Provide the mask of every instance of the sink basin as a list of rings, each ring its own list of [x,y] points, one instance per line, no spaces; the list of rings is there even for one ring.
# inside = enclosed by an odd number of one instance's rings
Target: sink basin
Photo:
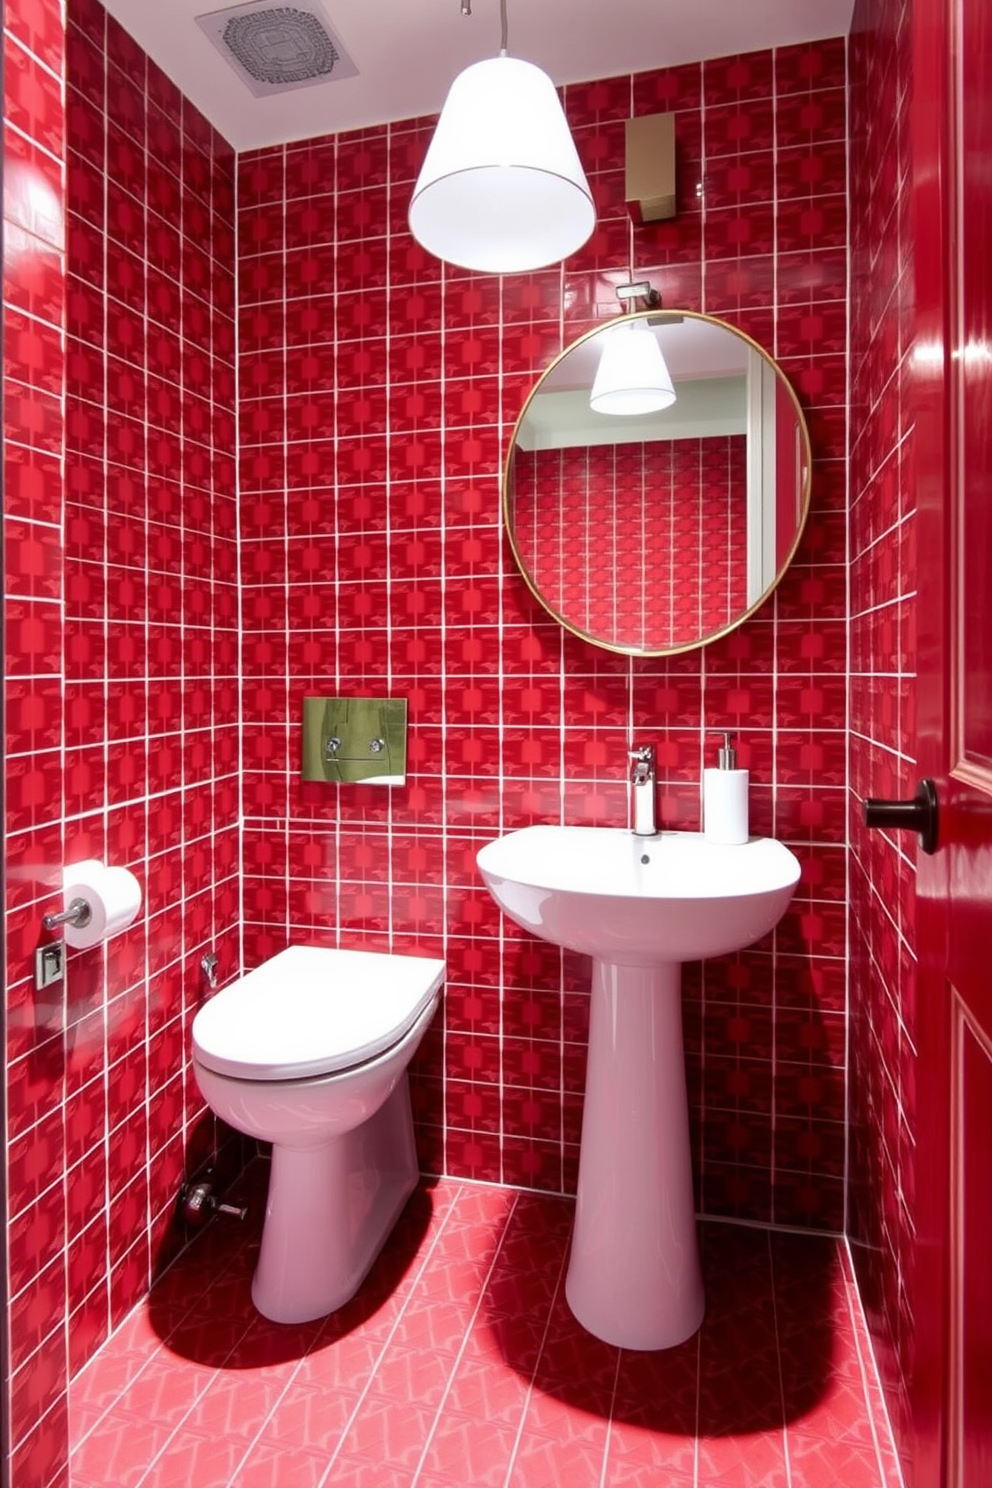
[[[588,1055],[574,1230],[565,1290],[573,1314],[592,1334],[622,1348],[649,1350],[675,1346],[698,1329],[706,1302],[698,1254],[681,1023],[681,963],[740,950],[769,932],[785,912],[800,876],[800,863],[782,843],[756,837],[739,846],[714,845],[697,833],[662,832],[646,839],[618,829],[540,825],[517,830],[483,847],[477,855],[479,870],[498,904],[516,923],[540,937],[593,958]]]
[[[497,902],[516,923],[551,942],[597,958],[629,965],[692,961],[729,953],[753,943],[775,926],[791,899],[801,871],[798,861],[784,845],[773,839],[754,838],[739,846],[714,845],[699,833],[665,831],[647,839],[614,828],[538,825],[515,831],[485,846],[477,855],[479,869]]]

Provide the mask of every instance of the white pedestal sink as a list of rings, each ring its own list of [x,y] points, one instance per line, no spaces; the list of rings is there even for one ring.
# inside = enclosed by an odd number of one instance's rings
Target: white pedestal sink
[[[681,1018],[681,963],[736,951],[759,939],[777,924],[792,898],[800,873],[799,861],[779,841],[755,838],[740,846],[711,845],[701,834],[664,832],[645,838],[611,828],[536,826],[512,832],[479,850],[479,870],[498,904],[517,924],[556,944],[593,957],[589,1045],[575,1224],[565,1293],[575,1316],[590,1332],[613,1345],[643,1350],[671,1347],[691,1335],[703,1321],[704,1297],[699,1264],[690,1156]]]

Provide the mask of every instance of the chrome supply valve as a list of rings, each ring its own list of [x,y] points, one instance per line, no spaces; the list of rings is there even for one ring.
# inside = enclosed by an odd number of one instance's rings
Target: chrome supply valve
[[[232,1205],[220,1201],[213,1192],[213,1182],[207,1178],[196,1182],[185,1182],[180,1191],[180,1208],[185,1221],[194,1226],[201,1226],[215,1214],[221,1214],[244,1221],[248,1213],[247,1206]]]
[[[656,810],[656,768],[655,749],[653,745],[642,745],[629,752],[631,795],[630,818],[634,835],[643,836],[653,836],[657,833]]]

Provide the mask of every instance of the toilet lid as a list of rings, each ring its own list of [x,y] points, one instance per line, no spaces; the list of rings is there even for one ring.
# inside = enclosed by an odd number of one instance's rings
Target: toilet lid
[[[193,1049],[202,1064],[218,1073],[251,1080],[292,1079],[331,1073],[363,1062],[390,1048],[406,1033],[433,998],[445,975],[445,962],[414,956],[295,946],[281,952],[216,994],[195,1016],[192,1028]]]

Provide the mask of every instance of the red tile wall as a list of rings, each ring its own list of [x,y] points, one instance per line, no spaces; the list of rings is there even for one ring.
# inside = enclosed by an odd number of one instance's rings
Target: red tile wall
[[[12,1299],[4,1319],[12,1379],[9,1396],[2,1402],[14,1481],[67,1483],[66,1351],[64,1337],[66,1274],[64,1193],[60,1182],[63,1138],[61,997],[35,993],[28,978],[42,911],[52,906],[62,848],[63,803],[61,677],[64,650],[62,518],[62,404],[65,309],[65,160],[62,79],[65,40],[57,0],[39,0],[18,16],[16,7],[4,7],[4,494],[3,511],[6,753],[5,768],[5,987],[8,1238],[4,1253],[6,1295]]]
[[[911,0],[858,0],[851,45],[852,283],[850,831],[851,839],[851,1228],[855,1262],[891,1412],[910,1477],[908,1386],[912,1346],[915,1092],[915,838],[866,832],[860,821],[864,796],[902,797],[915,790],[916,553],[910,358],[914,331],[912,226],[910,216]]]
[[[183,1171],[208,1153],[214,1134],[191,1083],[186,1055],[188,1022],[203,987],[198,958],[213,947],[225,977],[238,969],[237,679],[238,643],[234,418],[234,155],[94,0],[74,0],[66,31],[55,2],[5,7],[5,582],[7,635],[6,986],[12,1474],[19,1488],[65,1481],[65,1383],[137,1299],[177,1242],[173,1206]],[[91,855],[131,867],[143,887],[143,909],[133,927],[99,949],[69,954],[66,982],[42,994],[33,989],[33,956],[45,911],[61,908],[61,867]]]
[[[846,153],[842,42],[569,87],[566,100],[601,210],[595,239],[563,268],[499,283],[443,269],[410,243],[404,217],[429,120],[259,153],[240,162],[240,240],[248,934],[252,961],[296,937],[444,953],[450,966],[444,1018],[420,1058],[414,1082],[426,1165],[566,1191],[574,1183],[589,969],[501,924],[476,876],[474,849],[495,832],[535,820],[624,821],[624,751],[635,738],[658,745],[665,824],[695,826],[706,729],[735,728],[753,778],[752,825],[786,839],[804,860],[801,893],[775,939],[735,959],[687,970],[687,1047],[701,1205],[708,1211],[838,1227],[843,1220],[844,1072]],[[59,88],[63,40],[58,7],[45,1],[5,9],[5,508],[8,760],[7,1022],[15,1482],[64,1482],[64,1380],[146,1283],[198,1109],[182,1059],[203,947],[219,941],[224,975],[235,970],[234,601],[231,155],[95,5],[72,8],[68,204]],[[677,304],[729,318],[777,353],[809,413],[815,457],[813,516],[795,565],[771,603],[741,631],[697,655],[632,663],[567,638],[536,609],[510,565],[498,527],[500,453],[529,383],[569,338],[616,309],[611,285],[634,268]],[[855,258],[852,763],[854,795],[901,787],[911,759],[912,563],[908,425],[899,400],[909,248],[903,207],[906,0],[859,0],[854,59]],[[892,845],[860,838],[854,821],[853,1206],[861,1273],[892,1399],[899,1401],[910,1337],[912,997],[911,877]],[[403,791],[303,789],[296,780],[299,698],[314,688],[403,693],[411,702],[411,781]],[[65,1006],[36,998],[28,971],[42,912],[56,906],[59,865],[98,848],[136,869],[147,894],[140,925],[105,952],[73,957]],[[622,119],[632,112],[677,110],[682,198],[676,221],[632,230],[622,203]],[[66,466],[63,472],[62,341],[68,291]],[[71,255],[66,285],[62,230],[68,205]]]
[[[845,1153],[846,528],[845,499],[847,263],[845,42],[837,41],[568,86],[564,99],[597,201],[599,224],[590,242],[561,267],[500,281],[441,266],[409,238],[405,212],[432,124],[421,119],[240,156],[238,229],[242,561],[245,637],[245,936],[250,965],[295,939],[444,954],[449,970],[443,1013],[417,1059],[414,1082],[422,1160],[431,1169],[567,1192],[574,1186],[586,1042],[589,966],[502,922],[476,871],[475,850],[496,833],[536,821],[626,824],[626,752],[634,741],[657,745],[665,826],[698,827],[700,773],[717,748],[709,730],[735,730],[751,780],[752,828],[788,841],[804,864],[798,897],[774,937],[737,957],[687,969],[687,1057],[700,1203],[703,1211],[839,1229],[843,1222]],[[618,310],[613,285],[635,273],[658,286],[667,305],[723,316],[776,354],[808,413],[815,459],[812,515],[795,563],[774,597],[748,625],[700,653],[631,661],[568,636],[540,611],[512,567],[500,528],[500,463],[517,413],[536,376],[571,338]],[[405,695],[411,716],[405,788],[301,785],[299,777],[301,698],[310,694]],[[667,109],[676,112],[680,209],[674,221],[632,228],[623,196],[624,118]]]
[[[742,435],[514,452],[513,481],[513,539],[532,582],[545,602],[571,626],[612,645],[651,650],[683,646],[725,627],[747,608],[746,477],[746,438]]]

